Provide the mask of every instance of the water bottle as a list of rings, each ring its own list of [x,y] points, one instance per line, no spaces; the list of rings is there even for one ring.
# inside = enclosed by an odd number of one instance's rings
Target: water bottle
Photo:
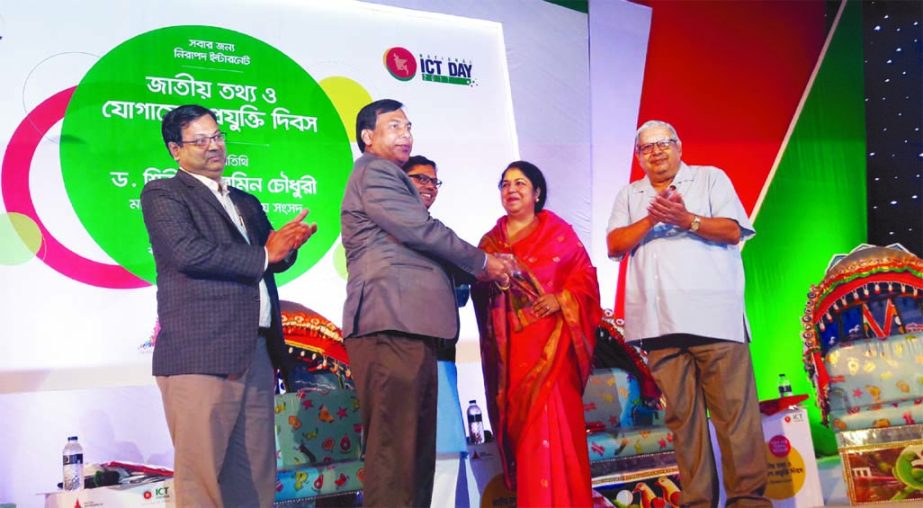
[[[79,444],[77,436],[70,436],[63,450],[63,489],[66,491],[77,491],[82,489],[84,485],[83,470],[83,451],[81,445]]]
[[[778,389],[780,397],[787,397],[792,395],[792,388],[785,374],[779,374]]]
[[[471,400],[467,409],[467,414],[469,437],[469,443],[474,444],[479,444],[484,442],[483,424],[482,417],[482,412],[475,400]]]

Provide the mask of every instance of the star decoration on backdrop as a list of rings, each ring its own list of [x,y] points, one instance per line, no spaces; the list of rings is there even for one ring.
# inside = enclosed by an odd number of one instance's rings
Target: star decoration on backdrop
[[[923,11],[916,2],[874,1],[863,3],[864,66],[865,70],[866,144],[869,242],[881,245],[899,242],[917,255],[923,255],[923,137],[921,130],[923,115],[921,64],[923,60]]]

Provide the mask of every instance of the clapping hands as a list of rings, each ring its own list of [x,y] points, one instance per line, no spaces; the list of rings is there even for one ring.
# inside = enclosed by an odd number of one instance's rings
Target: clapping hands
[[[265,246],[269,256],[269,263],[277,263],[285,258],[293,251],[301,247],[316,231],[317,227],[316,223],[308,224],[303,222],[308,213],[308,210],[302,210],[295,219],[287,223],[279,229],[271,232],[268,238]]]
[[[652,201],[648,208],[648,214],[654,221],[687,229],[692,219],[691,213],[687,210],[681,194],[675,190],[675,186],[671,186],[658,194]]]

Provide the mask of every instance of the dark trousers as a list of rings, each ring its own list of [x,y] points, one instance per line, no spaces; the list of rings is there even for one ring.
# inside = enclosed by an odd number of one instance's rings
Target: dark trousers
[[[681,503],[683,507],[716,507],[718,502],[718,482],[707,422],[706,409],[710,412],[722,456],[723,475],[728,507],[771,507],[770,501],[763,496],[768,480],[766,452],[749,348],[747,344],[725,341],[717,341],[684,347],[667,347],[650,350],[648,356],[651,373],[666,399],[666,424],[674,435],[674,445],[682,486]]]
[[[438,384],[435,339],[424,337],[412,337],[384,332],[345,340],[360,405],[363,422],[365,457],[365,475],[363,493],[365,507],[396,507],[401,506],[430,507],[434,480],[436,448],[436,417]]]

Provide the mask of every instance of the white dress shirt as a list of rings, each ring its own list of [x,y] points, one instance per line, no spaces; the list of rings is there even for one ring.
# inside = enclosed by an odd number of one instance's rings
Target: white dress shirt
[[[744,272],[739,246],[712,242],[682,228],[658,223],[631,252],[626,276],[625,333],[626,340],[640,340],[681,333],[745,343],[749,336],[744,304]],[[719,168],[708,166],[689,166],[682,163],[672,183],[681,195],[689,212],[705,218],[728,218],[737,222],[741,229],[741,242],[756,233],[727,175]],[[629,225],[647,216],[647,208],[657,193],[647,177],[627,185],[617,194],[607,231]]]

